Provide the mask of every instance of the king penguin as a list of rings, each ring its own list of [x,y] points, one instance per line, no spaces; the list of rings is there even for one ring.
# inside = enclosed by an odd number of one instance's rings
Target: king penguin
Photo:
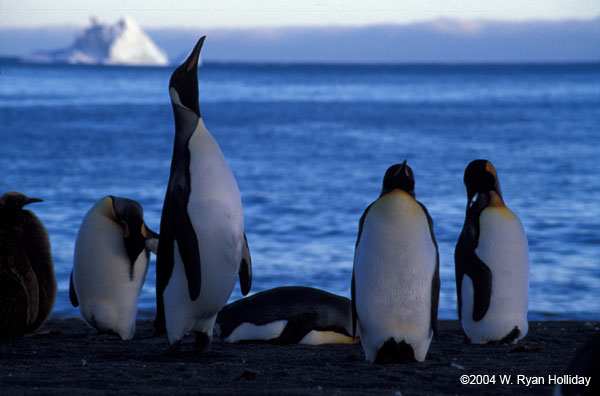
[[[37,198],[30,198],[19,192],[11,191],[0,197],[0,338],[20,336],[38,329],[49,316],[54,305],[57,291],[57,286],[48,235],[44,226],[33,212],[22,209],[27,204],[43,201]]]
[[[379,198],[368,206],[360,219],[354,258],[354,265],[351,289],[353,309],[353,327],[357,321],[366,360],[375,363],[396,363],[414,361],[424,361],[432,338],[437,331],[437,317],[440,285],[438,248],[433,229],[433,222],[424,205],[415,200],[413,171],[405,162],[387,168]]]
[[[528,329],[527,314],[528,308],[529,268],[528,245],[525,233],[520,220],[504,203],[496,171],[491,162],[481,159],[471,161],[464,172],[464,182],[467,192],[467,204],[465,221],[455,249],[455,264],[458,312],[466,336],[471,343],[481,344],[497,342],[502,343],[515,343],[526,335]]]
[[[73,267],[70,278],[69,296],[73,306],[80,306],[80,312],[87,324],[101,332],[115,333],[125,341],[134,337],[138,300],[148,269],[150,250],[156,251],[155,245],[158,241],[158,235],[151,231],[144,223],[142,206],[134,200],[112,196],[106,196],[98,201],[87,213],[81,223],[75,243]]]
[[[576,377],[583,380],[587,379],[588,383],[571,383],[557,384],[554,389],[553,396],[595,396],[600,395],[600,377],[599,373],[600,369],[600,332],[596,332],[596,334],[581,346],[577,350],[570,364],[565,373],[565,375],[572,378]]]
[[[157,311],[155,327],[158,334],[166,330],[170,347],[176,347],[183,336],[192,331],[196,334],[196,350],[201,352],[208,348],[217,314],[227,302],[239,273],[242,294],[246,296],[251,286],[251,259],[245,235],[241,199],[237,183],[218,144],[205,127],[200,112],[198,98],[198,60],[205,37],[201,37],[185,62],[174,71],[170,80],[169,89],[175,120],[175,135],[169,180],[163,206],[160,229],[161,234],[158,248],[156,289]]]
[[[358,338],[352,336],[352,324],[351,301],[347,298],[314,288],[298,286],[286,286],[263,291],[231,303],[226,306],[219,312],[215,328],[215,333],[226,342],[233,343],[243,341],[261,341],[282,345],[296,343],[314,345],[337,343],[343,343],[352,344],[358,342]]]

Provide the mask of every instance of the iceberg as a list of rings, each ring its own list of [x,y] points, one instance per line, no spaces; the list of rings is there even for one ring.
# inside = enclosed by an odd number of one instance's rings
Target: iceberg
[[[47,52],[39,52],[25,58],[28,61],[54,63],[89,64],[112,65],[168,65],[168,58],[164,50],[158,47],[133,19],[125,16],[113,25],[100,23],[97,18],[91,17],[91,26],[79,32],[74,43],[69,48]]]

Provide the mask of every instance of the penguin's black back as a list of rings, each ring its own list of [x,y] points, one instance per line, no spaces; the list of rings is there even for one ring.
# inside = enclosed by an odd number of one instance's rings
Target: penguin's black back
[[[309,330],[332,330],[346,335],[351,336],[342,324],[351,322],[351,303],[349,299],[329,293],[325,291],[308,287],[294,286],[285,286],[264,291],[234,302],[224,307],[218,314],[217,321],[221,329],[221,337],[225,338],[238,326],[243,323],[251,323],[259,326],[279,320],[286,320],[304,328],[300,332],[298,339],[289,343],[297,343]]]

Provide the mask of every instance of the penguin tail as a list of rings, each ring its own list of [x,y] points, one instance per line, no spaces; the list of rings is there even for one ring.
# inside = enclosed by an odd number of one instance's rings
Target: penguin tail
[[[405,363],[416,361],[412,346],[403,341],[397,342],[392,338],[389,338],[377,352],[374,362],[376,364]]]
[[[487,343],[489,344],[511,344],[515,343],[518,339],[521,333],[521,332],[518,326],[515,326],[506,336],[501,339],[496,341],[491,341]]]

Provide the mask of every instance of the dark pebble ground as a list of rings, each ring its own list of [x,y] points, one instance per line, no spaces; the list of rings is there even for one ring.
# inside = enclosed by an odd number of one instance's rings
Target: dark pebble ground
[[[199,355],[194,354],[194,337],[186,338],[179,353],[169,353],[165,336],[153,337],[152,321],[138,321],[136,336],[132,341],[123,341],[115,336],[96,333],[77,318],[49,320],[37,333],[16,339],[0,340],[0,395],[43,394],[104,394],[109,393],[174,395],[179,394],[250,395],[367,395],[550,395],[553,387],[548,384],[548,375],[563,375],[576,349],[600,330],[600,322],[563,321],[531,322],[528,336],[516,345],[466,345],[458,321],[439,321],[439,336],[433,340],[426,361],[422,363],[391,365],[374,365],[365,361],[361,344],[314,346],[295,345],[281,346],[265,344],[230,344],[214,341],[209,352]],[[460,375],[485,375],[489,377],[470,377],[475,381],[497,380],[495,384],[461,385]],[[544,378],[545,384],[527,386],[517,383],[517,375]],[[512,385],[500,384],[500,375],[511,375]]]

